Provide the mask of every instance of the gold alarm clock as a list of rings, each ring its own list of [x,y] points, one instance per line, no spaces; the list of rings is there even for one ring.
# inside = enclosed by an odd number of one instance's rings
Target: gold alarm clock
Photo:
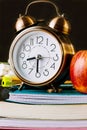
[[[68,36],[70,32],[70,26],[69,22],[65,19],[64,15],[60,15],[57,7],[56,4],[51,1],[45,0],[36,0],[28,4],[27,9],[26,7],[25,15],[21,16],[21,14],[17,20],[15,27],[16,27],[17,35],[14,39],[12,43],[10,48],[9,55],[10,64],[14,72],[18,77],[20,79],[27,85],[39,87],[46,86],[53,84],[58,84],[66,78],[67,73],[69,70],[69,65],[72,57],[75,53],[74,48]],[[46,23],[45,18],[44,21],[40,20],[36,20],[27,14],[29,8],[32,4],[36,4],[37,2],[39,8],[39,3],[46,3],[51,4],[54,8],[56,12],[56,17],[55,17],[48,22]]]

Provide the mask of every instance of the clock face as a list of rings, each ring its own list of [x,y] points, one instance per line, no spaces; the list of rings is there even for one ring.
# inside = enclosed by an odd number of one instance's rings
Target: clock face
[[[62,63],[63,53],[61,45],[57,37],[51,33],[47,30],[42,28],[38,28],[36,29],[31,27],[31,29],[29,28],[25,30],[19,34],[18,35],[14,40],[11,46],[10,51],[10,58],[11,64],[15,71],[18,77],[22,79],[22,80],[28,84],[33,85],[39,86],[44,85],[51,82],[58,76],[60,68]]]

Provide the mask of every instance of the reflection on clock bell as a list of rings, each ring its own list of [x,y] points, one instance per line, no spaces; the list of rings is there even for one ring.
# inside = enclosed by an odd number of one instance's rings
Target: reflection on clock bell
[[[33,18],[29,16],[25,15],[21,16],[20,14],[19,17],[16,22],[15,27],[15,28],[17,32],[20,31],[25,28],[29,26],[31,26],[35,24],[36,22],[37,21]]]
[[[71,26],[69,22],[69,21],[64,18],[64,15],[59,15],[61,16],[58,16],[52,19],[49,23],[49,27],[50,27],[56,30],[65,34],[69,34],[71,30]]]

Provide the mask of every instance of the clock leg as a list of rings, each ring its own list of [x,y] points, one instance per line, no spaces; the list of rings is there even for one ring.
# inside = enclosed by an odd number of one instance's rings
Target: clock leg
[[[54,92],[58,93],[62,92],[62,88],[55,87],[52,83],[50,86],[51,87],[47,89],[47,92],[50,93]]]

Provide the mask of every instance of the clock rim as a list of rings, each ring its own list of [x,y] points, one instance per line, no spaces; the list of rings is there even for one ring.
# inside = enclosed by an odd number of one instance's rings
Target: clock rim
[[[61,73],[64,67],[65,62],[67,53],[65,49],[64,44],[62,40],[56,32],[50,28],[49,27],[35,26],[36,27],[31,27],[27,28],[18,34],[13,41],[10,48],[9,54],[9,58],[10,64],[12,69],[19,79],[20,79],[25,83],[28,85],[33,86],[39,86],[37,87],[45,86],[49,84],[50,84],[56,80]],[[18,39],[24,35],[24,34],[29,32],[30,31],[34,31],[35,30],[42,30],[47,32],[53,35],[54,35],[54,37],[58,40],[58,44],[59,43],[61,47],[60,46],[62,53],[62,59],[60,67],[56,74],[51,78],[48,80],[44,82],[40,83],[34,83],[23,78],[17,71],[14,65],[15,60],[14,62],[12,57],[13,53],[13,50],[15,46],[15,44],[16,44]]]

